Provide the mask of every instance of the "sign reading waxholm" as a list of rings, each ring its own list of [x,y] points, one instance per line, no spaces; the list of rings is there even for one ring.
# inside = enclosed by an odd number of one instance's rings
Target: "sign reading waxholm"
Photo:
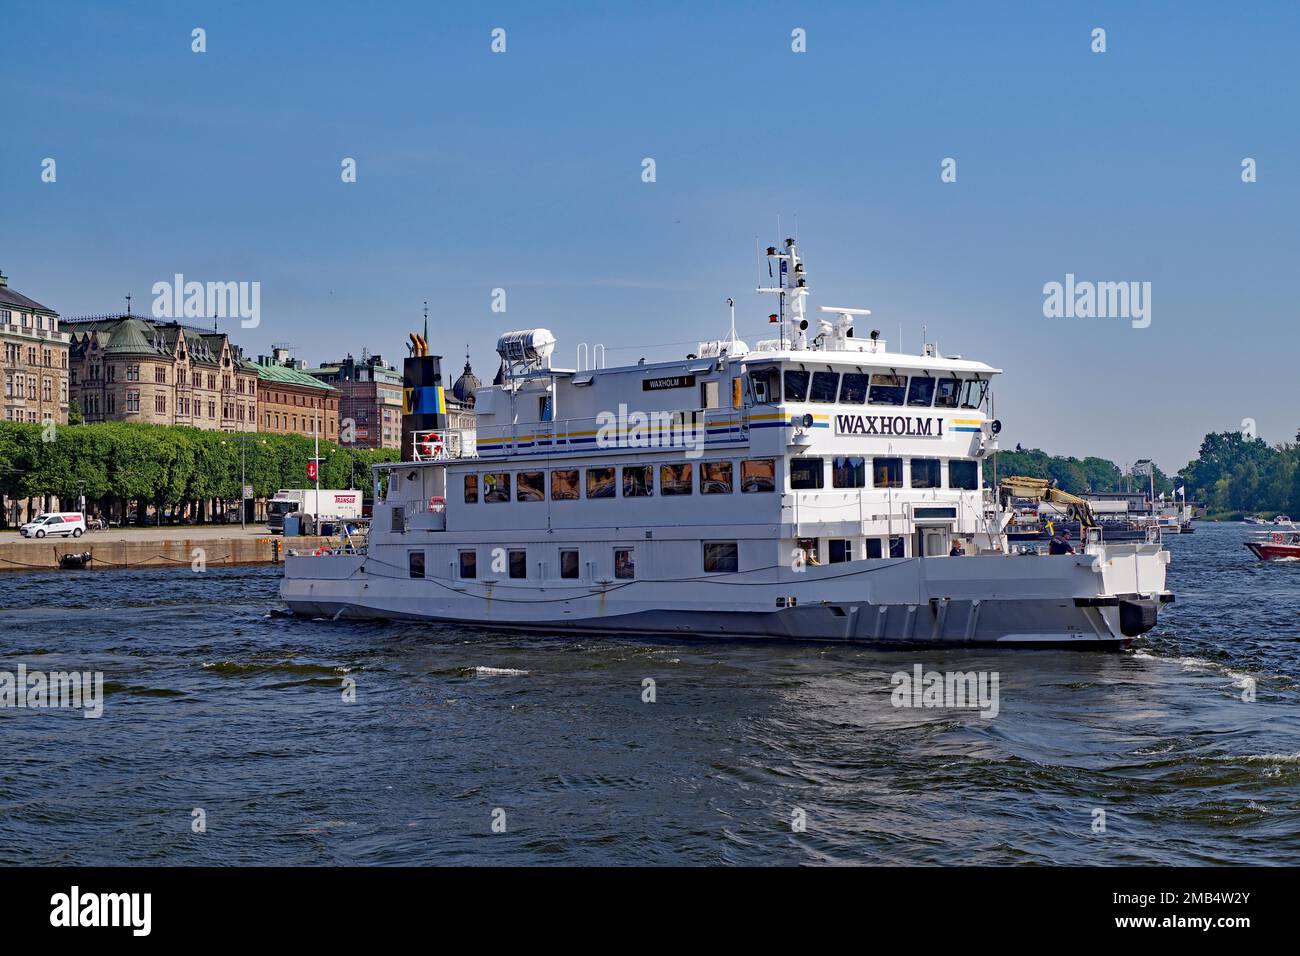
[[[840,435],[870,435],[900,437],[939,438],[943,437],[943,419],[931,417],[849,414],[836,414],[835,419],[835,434]]]

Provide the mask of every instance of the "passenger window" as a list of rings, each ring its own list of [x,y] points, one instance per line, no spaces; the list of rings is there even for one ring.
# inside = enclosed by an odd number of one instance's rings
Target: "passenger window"
[[[945,408],[956,408],[961,387],[961,380],[956,378],[946,378],[937,382],[934,407]]]
[[[978,463],[972,460],[949,460],[949,488],[961,490],[978,490]]]
[[[731,494],[733,489],[733,467],[731,461],[701,463],[700,494]]]
[[[476,566],[476,551],[459,551],[459,576],[463,579],[474,579],[477,577]]]
[[[775,459],[742,460],[742,493],[759,493],[775,491]]]
[[[790,481],[792,490],[805,490],[820,489],[824,487],[824,460],[820,458],[791,458],[790,463]]]
[[[787,402],[805,402],[807,397],[810,373],[806,371],[786,370],[784,374],[784,384]]]
[[[560,550],[560,575],[562,579],[578,579],[580,575],[579,551],[575,550]]]
[[[900,406],[904,404],[907,380],[906,376],[890,374],[872,374],[868,399],[871,404],[889,405]]]
[[[863,404],[866,400],[868,385],[868,375],[856,373],[845,373],[842,377],[839,399],[840,404]]]
[[[940,468],[940,463],[939,459],[919,458],[912,458],[911,463],[911,487],[924,489],[941,487]]]
[[[614,570],[616,579],[633,579],[635,575],[635,555],[633,549],[614,549]]]
[[[464,503],[477,503],[479,499],[478,484],[478,475],[466,475],[464,478]]]
[[[833,487],[840,488],[861,488],[866,486],[865,461],[864,457],[856,456],[834,457],[832,464]]]
[[[708,572],[738,572],[738,542],[704,542],[703,547],[703,571]]]
[[[902,488],[902,459],[895,457],[878,457],[873,459],[873,486],[877,488]]]
[[[852,542],[848,539],[829,539],[829,564],[846,563],[852,561]]]
[[[523,502],[540,501],[545,500],[545,483],[544,472],[540,471],[521,472],[517,475],[516,500]]]
[[[812,384],[810,394],[810,401],[820,403],[835,403],[839,384],[839,374],[831,372],[815,372],[812,377]]]
[[[510,502],[511,477],[509,473],[490,473],[483,476],[484,480],[484,501],[488,503]]]
[[[913,376],[910,381],[907,400],[907,406],[929,407],[932,403],[935,389],[935,381],[934,377],[918,376]]]
[[[508,553],[508,571],[510,579],[527,579],[527,555],[526,550],[510,550]]]
[[[660,466],[660,492],[662,496],[669,496],[688,495],[692,494],[692,466],[689,462],[679,464],[667,464]]]
[[[579,473],[576,469],[570,470],[555,470],[551,472],[551,500],[555,501],[564,500],[578,500],[580,496],[579,489]]]
[[[646,497],[653,496],[654,490],[654,477],[653,466],[645,465],[623,466],[623,497]]]
[[[587,499],[614,498],[616,489],[615,480],[615,468],[610,467],[606,468],[591,468],[586,471],[586,495]]]

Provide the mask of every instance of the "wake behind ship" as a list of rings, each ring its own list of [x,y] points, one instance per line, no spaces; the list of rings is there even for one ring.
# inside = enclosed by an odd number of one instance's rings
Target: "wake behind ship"
[[[845,642],[1119,647],[1155,625],[1160,604],[1173,599],[1164,587],[1168,558],[1156,528],[1146,541],[1108,542],[1083,502],[1048,487],[1030,487],[1046,500],[1065,501],[1084,532],[1076,554],[1014,554],[1005,533],[1015,511],[983,478],[983,462],[996,451],[1000,425],[986,414],[990,381],[1000,371],[979,361],[942,355],[934,343],[916,355],[890,351],[876,330],[859,337],[854,322],[869,311],[826,306],[814,331],[806,317],[807,277],[793,239],[767,253],[777,269],[775,324],[780,336],[749,347],[732,333],[677,361],[619,367],[555,368],[555,338],[545,329],[507,333],[497,343],[504,371],[497,385],[477,389],[475,430],[447,430],[438,357],[417,354],[406,360],[407,412],[403,420],[403,462],[376,467],[374,516],[365,547],[287,557],[280,594],[294,612],[306,615],[460,622],[556,633],[631,633]]]

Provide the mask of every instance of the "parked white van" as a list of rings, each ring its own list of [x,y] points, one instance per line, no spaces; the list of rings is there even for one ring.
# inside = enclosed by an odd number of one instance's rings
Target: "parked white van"
[[[21,525],[19,531],[25,537],[40,538],[57,535],[79,538],[86,530],[86,522],[83,514],[78,512],[56,512],[41,514],[31,522]]]

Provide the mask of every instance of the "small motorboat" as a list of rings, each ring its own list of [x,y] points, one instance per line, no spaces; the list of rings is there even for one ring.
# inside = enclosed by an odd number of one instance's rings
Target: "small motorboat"
[[[1300,561],[1300,530],[1293,527],[1287,531],[1272,531],[1259,534],[1252,540],[1246,543],[1246,547],[1262,561]]]
[[[60,569],[84,569],[92,559],[92,553],[88,551],[77,553],[65,553],[59,557],[59,565]]]
[[[1269,523],[1268,520],[1258,515],[1252,515],[1242,519],[1244,523],[1254,525],[1264,525]]]
[[[1292,520],[1289,516],[1279,514],[1273,519],[1273,524],[1279,526],[1285,526],[1292,527],[1294,526]]]

